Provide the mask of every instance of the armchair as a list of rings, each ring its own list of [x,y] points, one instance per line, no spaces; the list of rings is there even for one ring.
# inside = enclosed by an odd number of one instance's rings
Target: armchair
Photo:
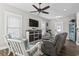
[[[43,44],[41,46],[41,50],[44,54],[52,56],[55,56],[59,54],[61,50],[64,45],[67,35],[67,33],[59,33],[61,34],[57,34],[55,37],[55,40],[53,41],[47,40],[43,40]]]

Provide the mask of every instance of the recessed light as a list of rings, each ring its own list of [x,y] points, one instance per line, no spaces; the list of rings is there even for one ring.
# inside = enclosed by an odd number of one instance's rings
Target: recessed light
[[[64,16],[56,16],[56,18],[59,18]]]
[[[67,11],[67,9],[64,9],[64,11]]]
[[[58,16],[58,18],[62,17],[63,16]]]

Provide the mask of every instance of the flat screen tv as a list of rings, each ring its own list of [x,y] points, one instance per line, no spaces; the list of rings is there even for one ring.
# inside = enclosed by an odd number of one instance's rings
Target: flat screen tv
[[[39,22],[38,21],[33,19],[29,19],[29,26],[32,27],[39,27]]]

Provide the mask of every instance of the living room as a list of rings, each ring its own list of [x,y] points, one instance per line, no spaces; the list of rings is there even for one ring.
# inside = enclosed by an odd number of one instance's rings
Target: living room
[[[79,14],[79,3],[64,3],[66,4],[62,3],[0,3],[0,47],[1,53],[3,54],[0,54],[1,55],[7,56],[6,55],[6,53],[8,54],[8,55],[12,55],[16,56],[17,55],[34,56],[34,55],[37,56],[57,56],[56,53],[58,51],[54,51],[58,48],[52,48],[51,47],[52,51],[50,51],[50,49],[47,49],[47,50],[48,52],[44,51],[45,48],[44,47],[42,52],[40,49],[42,48],[42,47],[40,48],[41,44],[43,44],[45,41],[49,41],[50,39],[50,41],[56,39],[56,35],[60,34],[63,35],[65,35],[62,33],[65,33],[67,37],[66,36],[65,40],[69,41],[71,41],[66,44],[70,44],[68,47],[68,48],[71,47],[72,49],[68,50],[68,52],[71,50],[73,50],[70,53],[66,54],[61,53],[60,55],[59,53],[57,54],[61,56],[64,55],[70,56],[73,55],[78,55],[78,54],[79,51],[75,51],[77,52],[77,54],[72,52],[73,51],[78,49],[73,49],[73,47],[75,47],[75,43],[77,45],[79,45],[78,35],[77,31],[79,27],[79,22],[78,18]],[[8,52],[4,51],[1,51],[6,49],[6,48],[9,48],[9,50],[7,49],[7,51]],[[36,9],[39,8],[40,5],[40,9],[42,8],[42,11],[41,9],[40,11]],[[72,31],[70,31],[72,26],[73,29],[74,27],[74,30]],[[49,47],[51,43],[50,43],[45,46],[49,45]],[[63,45],[66,43],[61,43],[60,45],[63,44]],[[25,53],[24,54],[25,50],[25,48],[27,52]],[[39,51],[38,50],[36,54],[36,52],[37,48]],[[52,52],[54,53],[49,53],[49,51],[51,52]],[[74,26],[72,23],[75,23]],[[25,45],[25,46],[22,45],[26,44]],[[72,42],[73,43],[70,43],[70,42]],[[59,36],[58,38],[60,38]],[[42,42],[43,40],[44,42]],[[19,49],[20,47],[21,49]],[[5,52],[6,52],[5,54],[4,52]],[[71,26],[70,25],[71,23]],[[21,51],[22,50],[22,53]]]

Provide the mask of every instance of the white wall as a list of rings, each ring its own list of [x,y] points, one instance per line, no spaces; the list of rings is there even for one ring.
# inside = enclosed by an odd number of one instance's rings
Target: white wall
[[[79,45],[79,11],[76,15],[77,21],[77,35],[76,38],[77,36],[76,44]]]
[[[22,21],[23,19],[22,24],[23,22],[22,26],[23,24],[22,32],[23,30],[23,37],[25,38],[26,37],[25,32],[25,30],[31,29],[29,26],[29,18],[32,18],[39,21],[39,26],[40,24],[39,29],[42,29],[41,24],[41,22],[45,20],[46,22],[47,20],[41,17],[34,15],[28,13],[18,9],[14,7],[7,5],[3,4],[1,5],[0,6],[0,50],[2,47],[6,47],[4,48],[8,47],[6,40],[7,39],[3,39],[3,38],[6,33],[5,30],[6,32],[6,26],[5,22],[6,24],[5,19],[6,21],[5,17],[5,13],[6,11],[10,12],[21,15],[22,17]]]
[[[4,30],[5,32],[4,27],[4,18],[3,14],[4,16],[3,9],[2,5],[0,5],[0,50],[3,49],[5,49],[7,47],[6,40],[4,38],[4,33],[5,35]]]
[[[49,28],[52,30],[52,34],[55,34],[56,30],[55,29],[55,23],[58,22],[63,22],[63,32],[65,32],[69,33],[69,21],[72,19],[76,19],[76,16],[77,15],[74,14],[61,18],[54,19],[50,20],[49,24]],[[68,36],[69,36],[69,35],[68,34]],[[67,38],[68,38],[68,37],[67,36]]]

